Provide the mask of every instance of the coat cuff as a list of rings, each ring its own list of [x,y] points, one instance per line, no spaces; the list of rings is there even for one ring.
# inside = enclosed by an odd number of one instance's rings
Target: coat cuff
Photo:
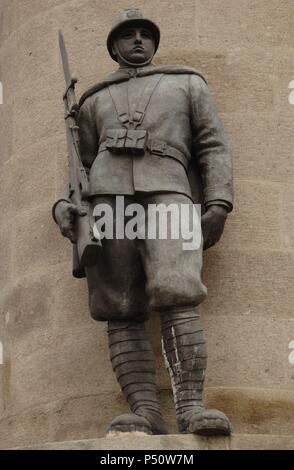
[[[233,192],[231,183],[226,184],[212,187],[207,187],[203,189],[204,199],[204,204],[206,208],[208,205],[212,205],[213,203],[218,204],[214,201],[220,201],[220,204],[228,207],[230,213],[233,209]]]
[[[205,203],[205,207],[206,209],[210,207],[211,206],[216,205],[224,207],[227,211],[228,213],[232,211],[233,207],[234,206],[230,203],[224,200],[218,199],[219,200],[215,200],[209,201]]]

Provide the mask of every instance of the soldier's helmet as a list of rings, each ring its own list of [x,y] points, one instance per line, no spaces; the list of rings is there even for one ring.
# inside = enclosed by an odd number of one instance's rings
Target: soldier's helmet
[[[129,7],[116,17],[113,23],[112,28],[108,36],[107,41],[107,46],[109,53],[113,60],[117,61],[117,60],[112,51],[112,47],[115,37],[124,29],[131,27],[141,26],[147,29],[152,33],[155,43],[155,54],[157,50],[160,42],[160,31],[157,25],[152,21],[144,16],[143,12],[139,9],[134,7]]]

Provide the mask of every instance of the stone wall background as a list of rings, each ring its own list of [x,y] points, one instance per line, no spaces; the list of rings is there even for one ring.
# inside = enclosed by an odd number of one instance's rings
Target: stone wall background
[[[4,104],[0,106],[0,205],[0,340],[3,344],[5,362],[0,367],[0,447],[31,445],[43,442],[102,437],[112,417],[127,409],[110,368],[104,324],[94,322],[88,315],[86,281],[71,279],[71,250],[51,220],[51,205],[67,177],[62,95],[64,86],[58,50],[57,30],[63,28],[73,70],[79,78],[78,93],[113,69],[114,65],[106,53],[105,40],[113,15],[130,4],[129,0],[0,0],[0,78],[4,86]],[[226,0],[136,1],[135,5],[144,9],[162,28],[162,41],[155,63],[181,63],[197,67],[207,78],[222,116],[233,147],[236,191],[235,211],[230,217],[221,243],[206,254],[204,275],[210,296],[200,309],[207,332],[210,361],[207,377],[206,401],[209,406],[221,408],[230,416],[238,433],[294,434],[294,366],[289,363],[289,344],[294,338],[293,303],[294,222],[293,109],[288,103],[288,83],[294,78],[293,61],[293,2],[289,0]],[[175,431],[172,402],[167,375],[160,357],[159,336],[154,340],[158,356],[159,386],[163,409],[171,431]],[[157,331],[157,319],[153,317],[149,329]]]

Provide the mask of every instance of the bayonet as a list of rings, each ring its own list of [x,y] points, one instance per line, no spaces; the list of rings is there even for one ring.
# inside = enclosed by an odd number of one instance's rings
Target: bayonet
[[[101,241],[95,238],[93,230],[94,222],[91,212],[91,208],[88,200],[89,196],[89,182],[86,170],[83,164],[80,152],[79,137],[79,128],[77,122],[78,107],[75,92],[75,86],[78,80],[71,75],[66,47],[63,35],[59,30],[59,44],[64,73],[66,88],[63,98],[65,109],[65,119],[69,166],[69,181],[70,197],[73,203],[85,212],[84,216],[77,215],[75,226],[77,237],[77,247],[80,264],[82,268],[89,266],[94,265],[97,261],[101,245]]]

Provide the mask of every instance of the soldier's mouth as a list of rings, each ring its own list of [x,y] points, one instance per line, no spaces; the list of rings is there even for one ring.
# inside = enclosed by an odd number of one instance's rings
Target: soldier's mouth
[[[132,51],[137,52],[144,52],[144,49],[141,47],[136,47],[132,49],[134,50]]]

